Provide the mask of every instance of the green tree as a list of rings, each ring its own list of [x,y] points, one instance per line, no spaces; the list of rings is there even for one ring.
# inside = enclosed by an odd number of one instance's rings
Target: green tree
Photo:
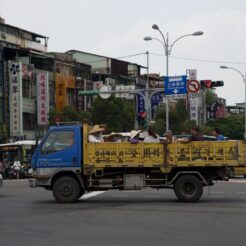
[[[91,112],[84,112],[86,111],[78,112],[76,111],[75,107],[70,105],[63,108],[61,112],[58,113],[55,109],[51,109],[49,113],[49,124],[51,125],[55,125],[58,117],[59,119],[59,121],[64,122],[77,122],[75,121],[81,122],[85,119],[89,119],[87,120],[91,121]]]
[[[208,129],[212,131],[214,128],[218,128],[221,130],[222,134],[226,136],[231,139],[237,139],[239,140],[244,138],[244,117],[240,115],[232,115],[226,118],[221,118],[214,120],[210,120],[206,125],[206,129]]]
[[[206,104],[209,105],[214,104],[212,103],[216,102],[217,96],[214,92],[214,90],[209,89],[205,91],[207,92],[205,94],[206,98]]]
[[[112,96],[108,99],[103,99],[99,97],[97,97],[93,104],[92,116],[92,120],[94,124],[101,124],[106,123],[108,127],[107,126],[107,130],[108,132],[115,131],[129,131],[134,128],[135,114],[135,109],[134,104],[130,101],[125,100],[120,98],[116,98]]]
[[[186,130],[186,129],[190,124],[194,123],[187,120],[187,113],[185,100],[179,99],[181,100],[178,100],[175,106],[176,107],[170,107],[169,112],[169,122],[170,128],[175,134],[179,134]],[[166,111],[165,107],[162,106],[158,108],[155,119],[155,125],[157,129],[159,134],[163,134],[164,131],[165,133],[166,127]]]

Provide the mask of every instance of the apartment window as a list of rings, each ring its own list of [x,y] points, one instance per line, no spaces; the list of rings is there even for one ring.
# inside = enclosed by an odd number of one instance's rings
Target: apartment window
[[[23,79],[22,84],[22,91],[23,97],[28,98],[34,98],[36,94],[34,83],[32,81]]]
[[[29,90],[30,86],[30,82],[27,80],[23,80],[22,83],[22,89],[23,97],[28,98],[30,97],[30,88]]]
[[[35,125],[36,119],[35,114],[25,113],[23,113],[23,129],[26,130],[35,130],[36,126]]]
[[[74,89],[67,89],[67,95],[68,101],[68,105],[75,105],[75,100]]]

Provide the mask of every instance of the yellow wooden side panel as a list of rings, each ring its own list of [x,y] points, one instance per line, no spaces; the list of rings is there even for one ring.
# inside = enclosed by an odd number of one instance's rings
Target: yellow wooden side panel
[[[162,143],[139,143],[135,144],[127,143],[88,143],[87,139],[88,137],[89,125],[83,125],[83,160],[84,166],[93,166],[94,168],[115,167],[119,167],[123,166],[130,167],[136,167],[140,166],[149,167],[153,167],[158,166],[167,168],[177,166],[181,167],[192,166],[200,167],[199,166],[246,166],[246,141],[196,141],[188,143],[175,142],[171,144],[165,145]]]
[[[87,160],[86,164],[93,165],[97,167],[103,167],[107,166],[114,167],[126,166],[131,167],[143,166],[150,167],[156,165],[161,165],[163,162],[163,144],[140,143],[136,144],[126,143],[87,143]]]
[[[234,166],[242,165],[246,164],[246,147],[245,142],[239,141],[196,141],[189,143],[184,143],[178,142],[168,145],[169,154],[168,159],[168,163],[174,166],[219,166],[223,165]]]

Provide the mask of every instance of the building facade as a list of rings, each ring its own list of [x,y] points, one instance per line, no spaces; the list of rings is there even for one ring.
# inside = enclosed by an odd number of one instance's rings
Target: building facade
[[[79,103],[80,103],[77,92],[80,85],[79,81],[84,79],[91,80],[91,66],[86,64],[79,63],[68,54],[58,53],[47,53],[48,37],[34,33],[6,24],[4,19],[0,18],[0,142],[5,142],[26,139],[34,139],[43,135],[48,126],[49,121],[48,116],[50,110],[54,110],[59,113],[65,106],[72,105],[79,110]]]

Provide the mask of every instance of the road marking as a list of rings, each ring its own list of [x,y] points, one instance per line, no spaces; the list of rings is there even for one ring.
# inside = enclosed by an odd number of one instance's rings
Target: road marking
[[[212,198],[225,198],[225,196],[213,195],[208,197]]]
[[[92,192],[84,195],[79,199],[81,200],[85,200],[92,197],[99,195],[105,192],[106,191],[94,191],[96,192]]]
[[[242,191],[240,191],[235,193],[239,194],[246,194],[246,192]]]
[[[144,196],[144,198],[159,198],[161,196]]]
[[[223,194],[225,192],[219,191],[210,191],[210,194]]]
[[[112,197],[119,197],[117,198],[124,197],[129,197],[129,195],[112,195]]]
[[[246,183],[246,180],[241,180],[231,179],[227,182],[234,183]]]
[[[124,190],[123,192],[131,193],[138,192],[140,191],[138,190]]]

